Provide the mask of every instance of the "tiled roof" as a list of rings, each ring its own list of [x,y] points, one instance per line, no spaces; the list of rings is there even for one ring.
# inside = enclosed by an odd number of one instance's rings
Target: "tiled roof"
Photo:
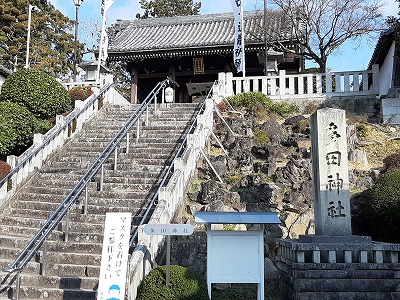
[[[115,33],[110,36],[110,42],[108,50],[109,55],[113,54],[158,51],[167,51],[183,49],[186,50],[203,48],[212,48],[224,46],[231,46],[234,42],[234,22],[233,13],[224,13],[222,14],[215,14],[145,19],[141,20],[125,21],[120,20],[112,26],[112,31]],[[257,44],[262,46],[264,42],[263,23],[263,11],[250,11],[244,13],[245,46],[249,46]],[[292,30],[283,14],[279,11],[267,11],[269,29],[268,39],[271,41],[277,41],[284,42],[292,39]]]
[[[371,58],[368,67],[368,69],[372,69],[372,64],[377,64],[381,67],[384,61],[385,60],[390,48],[392,45],[395,39],[394,38],[394,34],[391,30],[387,30],[382,32],[381,33],[381,34],[378,41]]]

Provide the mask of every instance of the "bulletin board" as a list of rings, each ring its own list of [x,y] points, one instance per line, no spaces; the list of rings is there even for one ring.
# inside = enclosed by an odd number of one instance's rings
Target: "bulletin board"
[[[259,300],[264,299],[264,252],[263,231],[219,231],[207,230],[207,278],[209,295],[211,299],[211,283],[257,283],[259,291]]]

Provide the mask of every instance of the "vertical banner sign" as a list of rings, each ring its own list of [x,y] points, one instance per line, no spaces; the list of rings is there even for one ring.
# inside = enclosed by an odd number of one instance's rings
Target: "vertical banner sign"
[[[245,60],[244,37],[244,30],[243,13],[243,9],[242,4],[243,0],[231,0],[231,3],[234,15],[235,23],[235,29],[234,50],[233,57],[235,66],[238,72],[242,72],[245,78]]]
[[[131,221],[131,213],[107,213],[106,216],[103,245],[101,263],[97,300],[107,300],[111,299],[116,300],[124,300],[127,268]]]
[[[106,13],[110,7],[111,7],[114,2],[114,0],[102,0],[101,11],[102,20],[101,37],[100,36],[99,54],[97,72],[97,79],[100,80],[100,69],[101,63],[102,61],[106,61],[108,55],[107,51],[108,45],[108,36],[106,30]]]

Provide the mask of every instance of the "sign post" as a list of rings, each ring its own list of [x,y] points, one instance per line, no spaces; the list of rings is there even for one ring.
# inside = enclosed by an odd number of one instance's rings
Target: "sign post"
[[[166,266],[166,285],[168,288],[170,280],[170,261],[171,235],[191,235],[194,231],[194,227],[190,224],[146,224],[144,227],[144,232],[148,235],[162,235],[166,236],[167,242]]]

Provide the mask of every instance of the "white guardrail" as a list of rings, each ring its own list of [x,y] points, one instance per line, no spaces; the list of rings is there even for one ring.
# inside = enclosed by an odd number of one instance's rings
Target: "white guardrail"
[[[36,169],[40,169],[41,167],[53,152],[57,150],[64,145],[69,138],[81,130],[83,124],[95,116],[98,110],[105,104],[116,104],[123,105],[129,103],[110,84],[106,84],[103,88],[92,88],[94,93],[84,101],[76,100],[75,105],[75,109],[65,117],[61,115],[56,116],[56,125],[45,134],[35,134],[34,137],[33,145],[18,157],[13,155],[7,156],[7,162],[12,168],[10,173],[4,179],[0,181],[0,206],[4,205],[14,194],[16,191]]]
[[[239,77],[233,77],[233,73],[219,73],[219,80],[225,82],[225,90],[224,97],[230,96],[244,92],[255,92],[260,91],[267,95],[273,100],[290,100],[298,98],[303,98],[345,96],[368,95],[379,95],[379,65],[373,65],[371,70],[339,72],[316,73],[304,74],[286,74],[285,70],[280,70],[279,75],[269,76]]]

